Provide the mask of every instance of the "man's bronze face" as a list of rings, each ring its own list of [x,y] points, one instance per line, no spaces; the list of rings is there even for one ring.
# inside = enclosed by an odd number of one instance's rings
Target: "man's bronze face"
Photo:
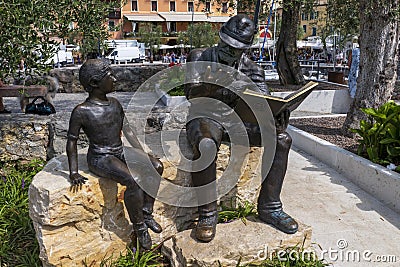
[[[230,65],[234,62],[240,59],[242,55],[244,50],[235,48],[229,45],[222,41],[218,44],[219,50],[219,59],[229,64]]]

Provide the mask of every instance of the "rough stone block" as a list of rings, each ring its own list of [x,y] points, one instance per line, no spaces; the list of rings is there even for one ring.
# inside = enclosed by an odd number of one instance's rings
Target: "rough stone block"
[[[237,220],[230,223],[222,224],[218,224],[215,238],[209,243],[198,242],[194,237],[194,230],[187,230],[179,233],[163,244],[162,251],[170,260],[173,267],[187,267],[185,266],[199,267],[237,266],[239,259],[242,264],[253,262],[257,263],[268,257],[271,252],[289,247],[300,246],[304,243],[305,248],[311,245],[311,227],[300,223],[298,232],[292,235],[286,234],[254,218],[250,218],[245,225],[241,220]]]
[[[97,177],[89,172],[86,161],[87,149],[79,150],[79,169],[81,174],[88,178],[88,182],[77,190],[72,189],[68,179],[68,163],[65,154],[52,159],[41,172],[35,176],[29,190],[30,217],[33,221],[40,247],[40,257],[44,266],[80,266],[84,260],[89,266],[98,266],[101,260],[112,255],[116,257],[124,250],[129,242],[132,230],[126,210],[123,204],[123,187],[110,180]],[[154,243],[158,243],[180,231],[193,227],[197,214],[197,207],[187,208],[169,205],[156,201],[154,213],[154,217],[163,226],[163,233],[155,234],[150,231]],[[228,200],[232,197],[238,197],[254,202],[259,185],[253,179],[257,174],[261,150],[255,147],[249,154],[249,159],[243,175],[238,184],[228,194],[224,199]],[[187,186],[191,185],[190,173],[177,171],[176,163],[162,158],[165,167],[163,177],[176,184]],[[218,170],[219,177],[229,162],[228,146],[223,145],[219,151]],[[184,149],[188,149],[187,143]]]

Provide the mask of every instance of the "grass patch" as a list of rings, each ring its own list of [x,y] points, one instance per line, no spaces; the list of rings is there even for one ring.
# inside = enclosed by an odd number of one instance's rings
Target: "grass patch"
[[[34,160],[27,164],[1,164],[2,172],[0,182],[0,266],[42,266],[39,257],[39,249],[31,219],[29,218],[28,195],[28,189],[34,175],[40,171],[44,167],[44,162],[39,160]]]
[[[251,216],[256,216],[257,214],[255,204],[250,202],[246,200],[240,200],[242,199],[235,197],[237,198],[232,198],[229,206],[221,205],[222,210],[218,212],[218,222],[221,223],[227,223],[238,219],[242,220],[243,223],[246,224],[246,217]]]
[[[167,260],[162,256],[160,249],[162,244],[154,245],[152,249],[148,251],[140,251],[138,246],[132,249],[128,248],[125,253],[121,253],[119,257],[115,259],[111,256],[102,260],[99,267],[149,267],[166,266],[170,266]],[[84,267],[90,267],[90,265],[83,263]]]

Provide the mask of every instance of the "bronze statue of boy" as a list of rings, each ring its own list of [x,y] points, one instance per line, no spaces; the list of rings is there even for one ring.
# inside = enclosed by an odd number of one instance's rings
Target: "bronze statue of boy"
[[[157,233],[161,232],[162,228],[152,217],[154,198],[142,190],[135,181],[135,177],[141,177],[140,168],[136,170],[129,169],[125,160],[123,146],[121,138],[122,132],[133,148],[133,157],[139,159],[148,156],[152,165],[161,176],[164,167],[160,161],[144,152],[137,138],[127,124],[124,124],[125,115],[122,107],[118,100],[105,95],[113,91],[115,79],[108,63],[100,59],[90,59],[84,63],[80,69],[79,76],[80,82],[89,94],[88,98],[82,103],[76,106],[72,112],[69,124],[67,147],[66,147],[70,171],[70,180],[73,185],[80,185],[85,183],[87,179],[78,173],[77,144],[80,129],[83,129],[89,140],[87,159],[89,170],[100,177],[111,179],[125,186],[124,201],[135,233],[141,246],[145,249],[150,249],[152,244],[151,238],[148,232],[148,228]]]

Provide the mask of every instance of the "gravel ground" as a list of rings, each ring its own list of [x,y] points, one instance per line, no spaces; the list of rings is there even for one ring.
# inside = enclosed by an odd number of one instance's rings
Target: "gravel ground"
[[[336,145],[337,146],[357,154],[357,150],[358,146],[357,137],[353,138],[345,136],[342,133],[341,128],[345,120],[345,117],[324,117],[322,118],[314,118],[290,119],[290,125],[307,132],[320,138]]]
[[[345,117],[323,117],[321,118],[291,119],[290,124],[297,128],[298,128],[336,145],[349,151],[356,153],[358,145],[357,138],[353,138],[347,137],[342,134],[341,128],[344,122]],[[301,88],[301,85],[280,85],[279,81],[268,81],[267,83],[270,90],[275,92],[284,91],[293,91]],[[316,86],[314,90],[347,90],[343,87],[321,82]]]

